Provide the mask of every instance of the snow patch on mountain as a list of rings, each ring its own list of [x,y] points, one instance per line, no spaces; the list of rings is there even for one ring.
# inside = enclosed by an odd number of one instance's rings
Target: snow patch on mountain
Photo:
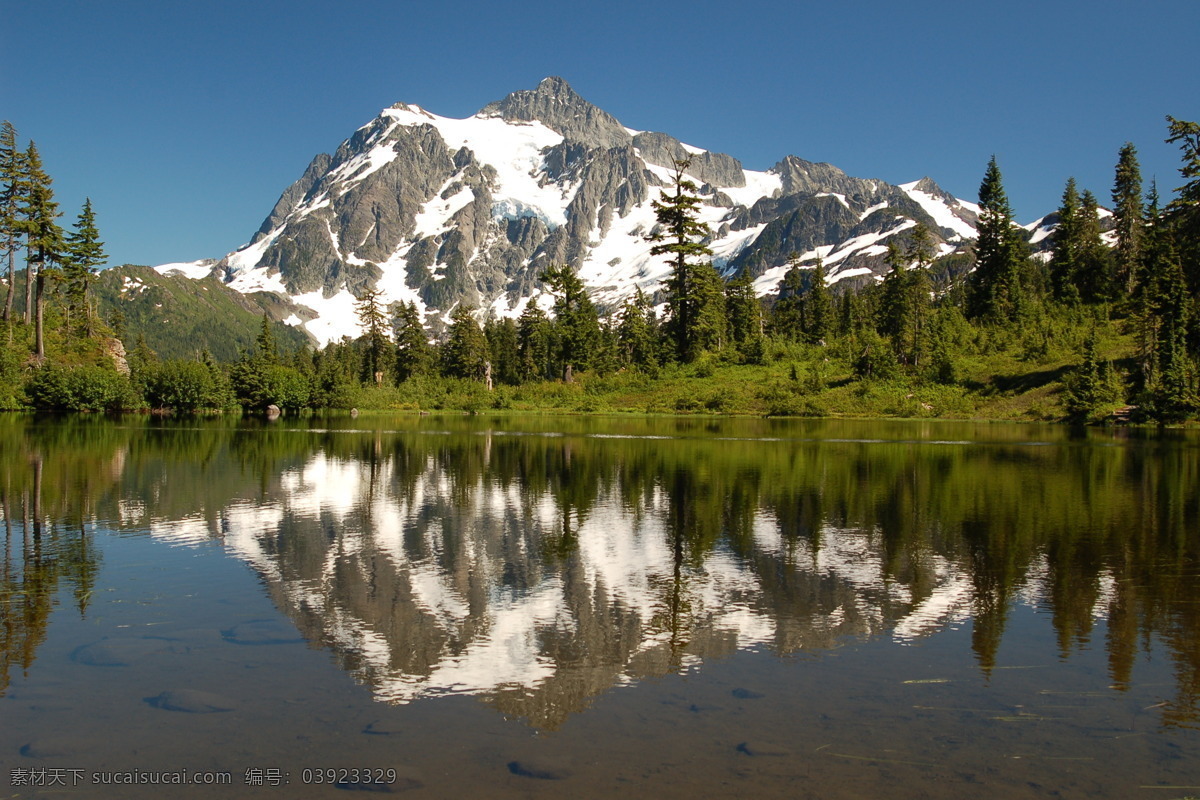
[[[916,188],[920,181],[898,185],[907,195],[921,206],[923,210],[930,215],[939,227],[949,229],[963,239],[974,239],[977,235],[976,229],[969,223],[954,214],[953,208],[967,208],[968,204],[956,199],[952,205],[940,198]],[[975,213],[979,212],[977,207],[967,209]]]

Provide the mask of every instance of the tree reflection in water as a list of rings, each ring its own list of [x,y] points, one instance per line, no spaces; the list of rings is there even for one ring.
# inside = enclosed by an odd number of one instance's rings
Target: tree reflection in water
[[[1079,441],[1056,429],[1030,429],[842,423],[697,422],[690,420],[359,419],[352,431],[318,420],[272,427],[254,421],[30,420],[13,416],[0,423],[4,547],[2,672],[30,668],[60,588],[69,586],[83,615],[99,563],[91,539],[97,526],[184,542],[216,539],[257,570],[276,604],[310,640],[331,648],[341,666],[390,703],[443,694],[474,693],[504,712],[552,729],[612,686],[688,669],[741,648],[820,652],[849,637],[888,637],[904,643],[968,622],[978,669],[990,674],[1014,603],[1050,610],[1060,659],[1091,643],[1096,620],[1104,620],[1110,679],[1117,689],[1129,688],[1138,653],[1161,643],[1175,666],[1175,695],[1160,711],[1164,726],[1194,726],[1200,685],[1200,542],[1200,448],[1187,433],[1120,441],[1103,432]]]

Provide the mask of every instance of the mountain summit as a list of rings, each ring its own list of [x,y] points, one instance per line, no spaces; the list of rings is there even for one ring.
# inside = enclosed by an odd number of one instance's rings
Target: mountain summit
[[[700,187],[701,217],[711,228],[715,264],[724,274],[749,273],[760,295],[775,292],[795,253],[807,267],[823,258],[831,282],[868,280],[883,272],[887,241],[921,222],[932,232],[939,254],[957,250],[974,236],[975,206],[952,197],[927,178],[904,186],[849,176],[836,167],[788,156],[766,172],[748,170],[734,157],[688,145],[665,133],[634,131],[578,95],[563,78],[547,77],[534,89],[514,92],[465,119],[450,119],[402,102],[385,109],[329,154],[318,154],[297,181],[285,190],[249,243],[208,268],[239,292],[273,291],[291,306],[289,321],[320,343],[359,334],[353,302],[365,289],[374,287],[385,302],[414,302],[434,325],[458,304],[471,304],[483,315],[516,316],[531,301],[549,307],[539,277],[548,266],[567,263],[576,269],[599,305],[614,307],[639,289],[653,296],[671,270],[663,257],[652,257],[646,237],[658,224],[650,202],[671,184],[675,160],[690,159],[688,173]]]

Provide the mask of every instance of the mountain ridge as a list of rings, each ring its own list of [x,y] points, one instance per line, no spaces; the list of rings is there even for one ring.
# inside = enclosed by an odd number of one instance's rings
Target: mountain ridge
[[[319,344],[358,334],[353,298],[375,287],[385,302],[415,302],[434,327],[462,302],[479,307],[480,315],[517,316],[528,302],[550,305],[538,276],[553,263],[574,266],[600,306],[615,308],[639,289],[653,297],[670,271],[662,257],[651,257],[647,235],[658,225],[650,202],[672,183],[674,161],[690,158],[687,174],[698,183],[702,220],[710,224],[715,265],[725,274],[748,273],[760,295],[774,292],[794,253],[808,266],[824,258],[830,283],[868,281],[885,272],[886,243],[921,222],[930,229],[939,255],[962,250],[973,235],[977,208],[948,194],[927,177],[903,186],[850,176],[836,166],[787,155],[766,171],[747,170],[735,157],[688,145],[666,133],[633,130],[578,95],[563,78],[547,77],[533,89],[514,92],[462,120],[447,118],[402,102],[381,111],[330,154],[316,155],[299,178],[286,189],[247,244],[217,261],[210,271],[238,292],[275,292],[298,310],[288,318]]]

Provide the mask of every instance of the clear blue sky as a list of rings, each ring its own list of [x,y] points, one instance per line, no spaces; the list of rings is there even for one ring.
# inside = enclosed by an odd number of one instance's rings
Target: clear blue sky
[[[330,152],[381,109],[402,100],[445,116],[464,117],[514,90],[531,88],[546,75],[561,75],[583,96],[635,129],[666,131],[691,144],[732,154],[750,168],[766,169],[787,154],[835,164],[853,175],[899,183],[928,175],[956,196],[974,200],[989,156],[996,155],[1018,219],[1024,223],[1056,208],[1069,175],[1108,203],[1117,151],[1126,140],[1136,144],[1146,179],[1156,175],[1164,195],[1180,183],[1178,151],[1164,143],[1166,114],[1200,120],[1196,59],[1200,40],[1200,2],[1185,0],[1042,2],[706,2],[473,2],[210,0],[0,0],[0,115],[37,142],[69,226],[90,195],[111,262],[151,264],[220,256],[249,240],[281,192],[318,152]]]

